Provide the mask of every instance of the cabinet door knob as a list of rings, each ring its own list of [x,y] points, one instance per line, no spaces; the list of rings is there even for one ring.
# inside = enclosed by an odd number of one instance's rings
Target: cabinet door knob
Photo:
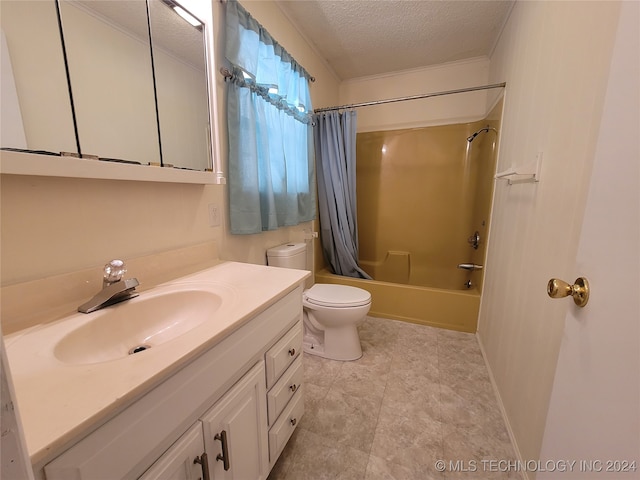
[[[289,387],[292,392],[296,392],[296,391],[298,387],[296,384],[293,384]]]
[[[297,422],[297,419],[296,418],[292,418],[291,420],[290,418],[290,422],[292,426],[295,426]]]
[[[295,356],[296,352],[295,348],[290,348],[288,352],[291,357]]]
[[[193,462],[195,464],[200,464],[202,469],[203,475],[203,480],[210,480],[209,470],[208,457],[206,453],[206,452],[200,456],[195,458]]]

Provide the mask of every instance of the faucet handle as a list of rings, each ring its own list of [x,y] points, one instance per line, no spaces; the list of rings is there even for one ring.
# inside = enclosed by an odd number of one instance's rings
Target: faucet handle
[[[127,269],[124,261],[118,259],[114,259],[105,265],[103,272],[103,283],[107,286],[112,284],[121,280]]]

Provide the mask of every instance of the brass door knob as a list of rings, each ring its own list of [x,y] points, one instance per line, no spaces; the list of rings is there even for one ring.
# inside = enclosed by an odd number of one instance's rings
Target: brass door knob
[[[548,281],[547,292],[551,298],[563,298],[568,296],[572,296],[576,305],[583,308],[587,303],[589,298],[589,285],[587,279],[583,277],[578,277],[573,285],[567,283],[559,279],[554,278]]]

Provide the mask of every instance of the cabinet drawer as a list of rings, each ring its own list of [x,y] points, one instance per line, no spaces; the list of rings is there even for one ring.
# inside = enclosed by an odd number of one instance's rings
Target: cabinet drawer
[[[303,375],[302,356],[300,355],[293,363],[267,395],[268,422],[271,426],[294,395],[301,386],[303,381]]]
[[[271,465],[275,462],[304,414],[304,400],[303,396],[304,390],[304,385],[296,391],[293,398],[269,432],[269,457]]]
[[[271,388],[282,374],[293,362],[300,354],[302,350],[302,345],[303,331],[301,321],[294,326],[265,354],[266,369],[267,389]]]

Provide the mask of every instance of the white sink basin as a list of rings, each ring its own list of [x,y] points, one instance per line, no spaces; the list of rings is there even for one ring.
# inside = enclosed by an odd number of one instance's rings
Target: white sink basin
[[[70,331],[55,344],[53,354],[59,361],[69,364],[93,364],[122,358],[134,354],[140,354],[147,350],[171,340],[186,333],[211,318],[223,303],[223,297],[216,292],[185,285],[178,288],[161,288],[144,292],[138,297],[87,315],[92,318]]]

